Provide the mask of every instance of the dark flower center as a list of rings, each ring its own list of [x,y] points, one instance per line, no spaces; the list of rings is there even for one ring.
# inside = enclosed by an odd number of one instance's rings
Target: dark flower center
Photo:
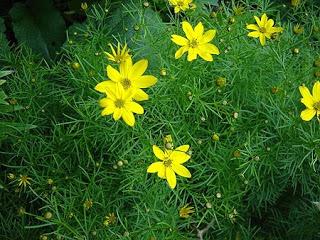
[[[184,4],[184,2],[182,1],[178,1],[177,4],[177,6],[182,7]]]
[[[122,108],[124,105],[124,101],[121,99],[116,99],[115,104],[116,108]]]
[[[260,27],[260,32],[262,33],[266,33],[266,28],[264,27]]]
[[[192,48],[196,48],[198,45],[198,43],[196,39],[194,39],[189,42],[189,46]]]
[[[313,107],[318,111],[320,111],[320,101],[315,103],[314,103]]]
[[[130,80],[126,78],[126,79],[121,80],[121,83],[124,89],[126,90],[130,88],[131,86],[131,81]]]
[[[165,168],[166,167],[171,167],[172,163],[172,162],[173,161],[168,158],[167,157],[164,161]]]

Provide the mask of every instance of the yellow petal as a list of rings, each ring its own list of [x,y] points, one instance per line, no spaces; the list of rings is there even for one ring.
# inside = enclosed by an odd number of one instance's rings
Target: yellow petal
[[[109,78],[111,80],[115,82],[120,82],[122,78],[122,77],[118,71],[110,65],[108,65],[107,68],[107,75]]]
[[[199,49],[204,52],[209,52],[207,53],[219,55],[220,53],[218,48],[214,45],[209,43],[204,43],[206,44],[199,45]]]
[[[216,34],[216,30],[212,29],[213,30],[209,30],[205,32],[203,36],[199,39],[200,44],[204,43],[208,43],[209,42],[214,38]]]
[[[255,24],[248,24],[246,27],[247,29],[252,30],[259,31],[259,27]]]
[[[189,48],[188,51],[188,55],[187,59],[188,61],[192,61],[196,59],[197,57],[197,51],[195,49],[191,48]]]
[[[199,50],[198,52],[199,56],[205,60],[206,61],[211,61],[209,62],[213,61],[213,58],[211,54],[205,51],[203,51]]]
[[[113,113],[115,109],[115,107],[111,106],[109,107],[107,107],[102,110],[101,115],[104,116],[109,115]]]
[[[264,34],[260,34],[259,39],[262,46],[264,46],[266,43],[266,38]]]
[[[129,111],[139,114],[143,114],[144,112],[144,111],[143,107],[139,104],[135,102],[128,102],[130,103],[126,103],[126,109],[127,107]]]
[[[310,109],[314,109],[313,104],[314,104],[313,100],[312,100],[309,98],[301,98],[301,103],[303,103],[306,107]]]
[[[283,28],[281,27],[272,27],[270,31],[274,33],[281,32],[283,31]]]
[[[247,34],[249,35],[247,36],[256,38],[260,37],[261,33],[258,31],[254,31]]]
[[[165,159],[165,155],[164,153],[158,146],[154,145],[153,146],[153,152],[156,157],[161,160],[164,160]]]
[[[160,170],[164,170],[165,167],[164,166],[163,162],[154,162],[156,163],[152,163],[147,169],[147,172],[150,173],[155,173],[159,171]]]
[[[201,37],[203,35],[204,29],[203,24],[200,22],[199,22],[194,29],[195,34],[197,37]]]
[[[135,92],[135,93],[133,98],[137,101],[144,101],[149,99],[149,97],[147,93],[146,93],[141,89],[137,89]]]
[[[261,18],[261,25],[264,26],[268,23],[267,22],[268,18],[266,14],[263,14]]]
[[[195,34],[192,27],[189,22],[184,21],[183,23],[182,21],[182,26],[184,33],[185,31],[186,36],[189,40],[193,39],[195,36]]]
[[[177,7],[177,5],[174,9],[175,14],[176,13],[180,12],[180,7]]]
[[[182,145],[180,146],[175,149],[176,151],[187,152],[189,150],[190,146],[188,145]]]
[[[188,154],[182,151],[173,150],[169,157],[174,163],[176,163],[181,164],[187,161],[191,158]]]
[[[139,88],[147,88],[152,86],[157,82],[157,78],[151,75],[146,75],[139,77],[135,82],[135,86]]]
[[[305,100],[303,101],[308,102],[312,102],[312,106],[314,102],[314,99],[310,92],[308,88],[304,86],[301,86],[300,85],[299,90],[302,96]]]
[[[176,176],[173,170],[169,168],[166,168],[166,178],[170,188],[173,189],[176,187]]]
[[[123,109],[122,112],[122,118],[126,124],[132,127],[134,126],[135,122],[135,118],[132,112],[129,111],[125,109]]]
[[[313,109],[306,109],[302,111],[300,116],[302,119],[302,120],[306,121],[310,121],[315,115],[317,111]]]
[[[186,46],[184,46],[180,48],[176,51],[175,55],[175,59],[177,59],[181,57],[188,49],[188,47]]]
[[[158,175],[157,173],[158,177],[159,177],[163,179],[166,179],[166,170],[165,172],[166,169],[164,165],[162,163],[163,167],[158,170]]]
[[[273,27],[274,23],[275,22],[271,19],[269,19],[266,24],[266,29],[271,29]]]
[[[104,98],[99,101],[99,105],[104,108],[112,106],[114,106],[114,102],[110,99],[108,98]]]
[[[104,81],[99,83],[95,86],[95,90],[102,93],[106,93],[107,89],[109,88],[113,88],[114,86],[114,82],[110,81]]]
[[[312,91],[313,98],[315,102],[320,102],[320,83],[318,80],[314,85]]]
[[[171,35],[171,40],[176,44],[180,46],[183,46],[187,45],[189,41],[187,41],[189,40],[181,36],[177,35]]]
[[[118,108],[115,108],[113,115],[114,120],[116,121],[120,119],[122,115],[122,109]]]
[[[144,59],[143,59],[139,61],[133,65],[130,71],[128,76],[131,80],[132,77],[132,79],[142,76],[145,71],[146,71],[148,64],[148,60]]]
[[[189,178],[191,177],[191,173],[190,172],[187,168],[180,164],[172,164],[172,168],[175,173],[183,177]]]
[[[256,16],[254,16],[255,19],[259,27],[260,27],[264,26],[262,25],[260,19]]]

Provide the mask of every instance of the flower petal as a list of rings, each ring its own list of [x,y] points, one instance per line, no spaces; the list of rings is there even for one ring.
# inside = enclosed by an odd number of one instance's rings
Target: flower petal
[[[154,145],[153,146],[153,152],[156,157],[161,160],[164,160],[165,159],[165,155],[164,153],[158,146]]]
[[[300,86],[299,89],[300,92],[303,98],[307,99],[303,101],[308,102],[312,102],[312,106],[314,102],[314,99],[310,92],[308,88],[304,86]]]
[[[111,87],[111,89],[114,85],[114,82],[112,81],[104,81],[99,83],[95,86],[95,88],[94,89],[99,92],[104,93],[106,93],[107,89]]]
[[[213,29],[211,30],[206,31],[203,35],[199,40],[200,45],[201,44],[203,43],[207,43],[209,42],[214,38],[216,34],[216,30]]]
[[[173,189],[176,187],[176,176],[174,172],[171,168],[166,168],[166,178],[170,188]]]
[[[188,49],[188,47],[186,46],[184,46],[180,48],[176,51],[175,55],[175,59],[177,59],[181,57]]]
[[[191,178],[191,174],[189,170],[187,168],[180,164],[172,164],[172,168],[175,173],[183,177],[190,178]]]
[[[206,61],[211,61],[209,62],[213,61],[213,58],[211,54],[205,51],[203,51],[199,50],[198,52],[199,56],[205,60]]]
[[[183,163],[187,161],[192,157],[186,153],[181,151],[173,150],[169,157],[174,163],[182,164]]]
[[[264,13],[261,18],[261,24],[262,26],[266,26],[268,19],[267,15]]]
[[[247,29],[252,30],[259,31],[259,27],[255,24],[248,24],[246,27]]]
[[[259,39],[262,46],[264,46],[266,43],[266,38],[264,34],[260,34]]]
[[[195,34],[197,37],[201,37],[203,35],[204,29],[203,24],[200,22],[199,22],[194,29]]]
[[[301,103],[303,103],[306,107],[310,109],[314,109],[313,104],[314,104],[313,100],[312,100],[309,98],[301,98]]]
[[[135,82],[135,86],[139,88],[147,88],[152,86],[157,82],[157,78],[151,75],[146,75],[139,77]]]
[[[146,70],[148,66],[148,60],[144,59],[141,60],[134,64],[130,70],[128,77],[128,78],[133,79],[134,79],[143,75],[143,74]]]
[[[189,150],[190,146],[188,145],[182,145],[180,146],[175,149],[176,151],[187,152]]]
[[[197,57],[197,51],[195,49],[191,48],[189,48],[188,51],[188,55],[187,59],[188,61],[192,61],[196,59]]]
[[[260,19],[256,16],[254,16],[255,19],[257,24],[258,24],[259,27],[263,26],[261,23]]]
[[[187,45],[189,41],[187,41],[189,40],[181,36],[177,35],[171,35],[171,40],[176,44],[180,46],[183,46]]]
[[[260,37],[261,33],[258,31],[254,31],[247,34],[249,35],[247,36],[256,38]]]
[[[163,171],[165,167],[163,163],[164,162],[156,162],[152,163],[147,169],[147,172],[150,173],[155,173],[162,170]]]
[[[199,45],[199,49],[204,52],[207,52],[211,54],[219,55],[220,53],[219,49],[214,45],[210,43],[204,43],[206,44]]]
[[[107,75],[109,79],[115,82],[120,82],[122,78],[122,77],[118,71],[110,65],[108,65],[107,68]]]
[[[107,107],[102,110],[101,115],[104,116],[109,115],[113,113],[115,109],[115,107],[111,106],[109,107]]]
[[[133,98],[137,101],[144,101],[149,99],[149,97],[147,93],[146,93],[141,89],[137,89],[135,92],[135,93]]]
[[[320,83],[318,80],[314,85],[312,90],[312,94],[315,102],[320,102]]]
[[[118,108],[115,108],[113,115],[114,120],[116,121],[120,119],[122,115],[122,109]]]
[[[183,23],[182,21],[182,28],[185,33],[187,38],[190,40],[194,38],[195,36],[195,34],[192,27],[189,22],[184,21]]]
[[[122,118],[126,124],[132,127],[134,126],[135,122],[135,118],[132,112],[125,109],[123,109],[122,112]]]
[[[131,101],[131,102],[126,103],[126,109],[127,107],[129,111],[139,114],[143,114],[144,112],[144,111],[143,107],[139,104],[135,102]]]
[[[306,121],[310,121],[315,115],[317,111],[314,109],[306,109],[302,111],[300,116],[302,119],[302,120]]]
[[[274,20],[273,19],[269,19],[266,23],[266,29],[271,29],[272,28],[274,24]]]
[[[164,168],[159,169],[157,176],[158,174],[158,178],[159,177],[163,179],[166,179],[166,169],[164,165],[162,163],[163,167]]]

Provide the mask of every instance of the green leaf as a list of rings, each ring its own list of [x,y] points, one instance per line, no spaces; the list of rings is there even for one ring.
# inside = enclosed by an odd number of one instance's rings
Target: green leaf
[[[58,50],[65,40],[65,32],[66,28],[64,20],[60,14],[53,6],[51,0],[28,0],[25,4],[19,3],[15,3],[13,8],[10,11],[10,15],[12,19],[13,28],[15,36],[19,43],[25,43],[36,52],[42,54],[45,58],[50,59],[50,56],[54,56],[56,50]]]
[[[7,96],[4,91],[0,90],[0,104],[8,105],[8,103],[4,100],[8,97]]]
[[[0,71],[0,78],[2,78],[13,73],[15,71],[9,70],[2,70],[4,71]],[[1,83],[0,83],[1,86],[3,84]]]
[[[17,132],[21,133],[24,131],[28,131],[28,130],[36,128],[37,126],[30,124],[19,123],[11,122],[0,122],[0,140],[4,138],[6,135]]]
[[[0,17],[0,33],[4,33],[4,32],[6,29],[3,18]]]

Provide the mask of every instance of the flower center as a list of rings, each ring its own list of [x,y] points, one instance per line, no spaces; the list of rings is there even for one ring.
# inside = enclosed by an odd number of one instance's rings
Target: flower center
[[[189,46],[192,48],[196,48],[198,45],[198,43],[196,39],[192,39],[194,40],[189,41]]]
[[[125,90],[129,89],[131,86],[131,81],[129,79],[125,78],[126,79],[122,79],[121,82],[122,85]]]
[[[260,32],[262,33],[266,33],[266,28],[264,27],[260,27]]]
[[[185,4],[184,3],[183,1],[177,1],[177,6],[181,7]]]
[[[320,101],[315,103],[314,103],[313,107],[318,111],[320,111]]]
[[[124,101],[121,99],[116,99],[115,103],[114,103],[116,108],[122,108],[124,105]]]
[[[171,167],[172,163],[172,162],[173,161],[168,158],[167,157],[164,161],[165,168],[166,167]]]

